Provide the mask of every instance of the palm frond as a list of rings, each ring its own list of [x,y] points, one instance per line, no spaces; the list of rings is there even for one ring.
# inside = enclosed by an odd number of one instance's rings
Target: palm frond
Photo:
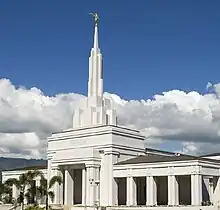
[[[31,171],[29,174],[30,178],[33,179],[37,178],[38,177],[42,178],[44,176],[42,171],[38,170],[33,170],[35,171]]]
[[[15,178],[11,178],[7,179],[4,183],[4,185],[11,186],[15,185],[17,188],[20,188],[20,185],[19,180],[18,180]]]
[[[53,191],[48,191],[48,195],[53,203],[54,199],[55,195]]]
[[[47,188],[47,179],[44,178],[46,177],[42,177],[40,181],[40,186],[45,187],[43,188]]]
[[[25,173],[20,175],[18,180],[19,180],[20,185],[24,185],[23,186],[28,184],[28,175]]]
[[[22,204],[24,201],[24,196],[23,192],[20,192],[18,197],[17,198],[17,203]]]
[[[36,187],[36,193],[38,197],[43,197],[47,195],[47,188],[42,187],[44,186],[38,186],[40,187]]]
[[[54,176],[50,179],[49,184],[49,189],[56,183],[58,183],[60,186],[63,182],[63,181],[61,176]]]

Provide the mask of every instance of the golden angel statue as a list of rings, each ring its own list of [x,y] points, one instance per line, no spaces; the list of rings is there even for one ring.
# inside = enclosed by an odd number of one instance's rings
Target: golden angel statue
[[[99,17],[97,12],[93,13],[88,13],[94,17],[95,26],[98,26]]]

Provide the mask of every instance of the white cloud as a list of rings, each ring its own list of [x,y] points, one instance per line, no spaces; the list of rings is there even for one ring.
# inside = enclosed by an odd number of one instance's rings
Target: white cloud
[[[80,99],[84,98],[84,96],[72,93],[66,94],[59,94],[53,97],[46,96],[37,88],[26,89],[22,87],[16,89],[8,79],[1,79],[0,83],[0,146],[1,150],[0,155],[10,154],[14,156],[35,157],[42,157],[42,153],[45,158],[46,143],[47,145],[45,138],[53,132],[68,128],[71,126],[72,120],[71,116],[75,107]]]
[[[181,145],[181,149],[175,152],[177,152],[187,154],[196,155],[200,155],[209,154],[217,152],[219,152],[220,148],[220,142],[216,143],[204,142],[181,142],[180,147]]]
[[[158,147],[162,142],[168,140],[179,141],[182,146],[182,150],[188,153],[197,153],[197,147],[206,152],[208,146],[213,151],[212,143],[217,145],[220,144],[220,98],[220,84],[213,85],[208,83],[207,88],[212,91],[204,95],[202,95],[195,91],[187,93],[179,90],[172,90],[153,97],[153,100],[133,100],[127,101],[114,94],[105,93],[105,97],[112,99],[117,110],[120,124],[140,129],[146,137],[146,145]],[[53,97],[46,96],[37,88],[26,89],[22,87],[16,88],[8,79],[0,79],[0,155],[7,156],[11,155],[16,156],[40,158],[45,156],[47,142],[45,138],[53,132],[71,127],[73,111],[77,104],[84,96],[72,93],[64,94],[59,94]]]

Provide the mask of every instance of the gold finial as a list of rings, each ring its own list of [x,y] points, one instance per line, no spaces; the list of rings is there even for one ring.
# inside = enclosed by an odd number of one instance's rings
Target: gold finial
[[[94,20],[95,26],[98,26],[99,17],[97,12],[93,13],[88,13],[94,17]]]

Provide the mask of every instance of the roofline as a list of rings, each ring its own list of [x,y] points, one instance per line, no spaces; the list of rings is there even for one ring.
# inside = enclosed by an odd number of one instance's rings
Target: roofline
[[[24,167],[15,168],[4,170],[2,170],[2,172],[17,171],[23,171],[21,170],[25,171],[30,170],[34,170],[39,169],[37,170],[47,169],[47,163],[44,165],[36,165]]]
[[[198,159],[184,160],[177,160],[163,161],[147,162],[135,163],[121,164],[117,164],[117,163],[112,166],[118,168],[122,167],[125,168],[129,166],[129,167],[146,165],[147,164],[149,166],[160,164],[172,164],[176,163],[175,164],[179,162],[180,163],[208,163],[220,165],[220,161],[219,160],[215,160],[206,158],[199,159],[199,156]]]
[[[145,148],[145,152],[147,155],[147,151],[154,152],[156,152],[164,154],[172,155],[176,155],[176,153],[163,150],[156,149],[152,148]],[[178,152],[178,154],[179,154],[179,153]]]
[[[118,125],[90,125],[92,126],[87,126],[79,128],[74,128],[63,130],[64,131],[53,132],[52,135],[57,134],[63,133],[67,133],[73,131],[79,131],[91,129],[97,128],[108,127],[120,128],[125,130],[130,131],[137,133],[141,132],[139,130],[126,127]]]
[[[209,157],[216,156],[220,156],[220,153],[218,152],[214,153],[212,153],[204,155],[199,156],[201,157]]]

